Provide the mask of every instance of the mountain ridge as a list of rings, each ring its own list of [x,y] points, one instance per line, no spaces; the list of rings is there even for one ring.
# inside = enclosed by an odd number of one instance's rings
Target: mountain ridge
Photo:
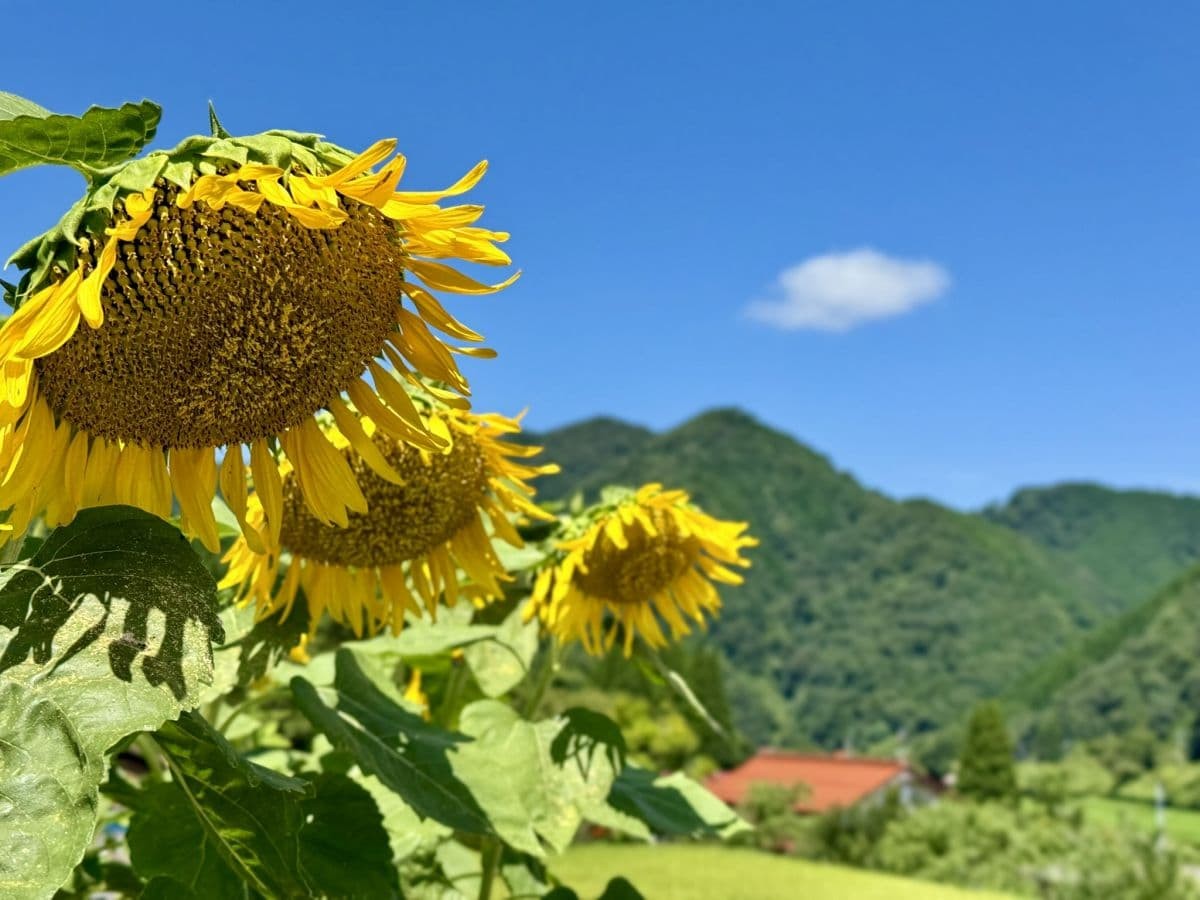
[[[1071,485],[1026,489],[977,513],[952,510],[928,499],[894,500],[835,467],[831,458],[737,409],[713,409],[659,433],[609,417],[591,419],[527,438],[564,466],[564,473],[540,495],[560,500],[580,490],[591,499],[603,484],[659,481],[687,489],[710,513],[748,521],[761,542],[745,587],[727,592],[725,614],[712,628],[725,659],[740,726],[761,743],[871,744],[891,738],[924,734],[950,724],[980,698],[1001,694],[1093,629],[1132,607],[1162,581],[1162,573],[1200,560],[1200,500],[1110,489],[1095,495]],[[1111,553],[1111,544],[1123,540],[1131,544],[1124,563]],[[1173,543],[1165,538],[1178,529],[1185,535]],[[1151,528],[1166,510],[1167,525]]]

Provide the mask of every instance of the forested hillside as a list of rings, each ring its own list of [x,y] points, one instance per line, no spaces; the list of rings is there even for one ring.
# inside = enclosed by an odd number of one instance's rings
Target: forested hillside
[[[1006,504],[985,509],[985,517],[1018,530],[1051,551],[1065,565],[1082,566],[1092,576],[1089,588],[1099,605],[1106,605],[1115,613],[1130,608],[1130,598],[1140,600],[1151,595],[1195,561],[1200,547],[1200,499],[1150,491],[1119,491],[1092,484],[1065,484],[1047,488],[1034,488],[1018,491]]]
[[[1068,742],[1111,734],[1125,734],[1144,726],[1160,739],[1180,737],[1192,728],[1200,706],[1200,568],[1193,568],[1124,616],[1119,627],[1108,630],[1111,640],[1092,642],[1091,650],[1070,678],[1064,678],[1033,722],[1030,739],[1043,747],[1059,739]]]
[[[865,488],[813,450],[738,411],[709,412],[661,435],[611,420],[595,420],[538,436],[565,471],[543,494],[560,497],[578,489],[590,494],[604,484],[659,480],[690,489],[709,510],[724,517],[749,519],[761,541],[747,585],[727,592],[727,608],[713,633],[728,662],[728,680],[741,727],[757,742],[868,746],[898,732],[916,736],[957,720],[977,699],[1002,693],[1121,611],[1131,608],[1171,569],[1200,557],[1200,501],[1125,494],[1086,487],[1024,492],[984,515],[962,514],[925,501],[897,502]]]

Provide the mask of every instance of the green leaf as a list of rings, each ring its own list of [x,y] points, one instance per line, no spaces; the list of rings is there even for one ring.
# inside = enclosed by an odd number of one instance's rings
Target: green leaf
[[[142,877],[168,876],[181,881],[199,897],[244,894],[244,884],[267,897],[351,896],[367,898],[398,898],[398,880],[380,813],[369,793],[344,775],[322,774],[310,782],[284,776],[246,761],[200,717],[189,715],[163,727],[155,738],[167,756],[175,780],[151,785],[135,802],[128,839],[133,865]]]
[[[386,639],[386,643],[400,658],[410,662],[418,658],[437,656],[457,648],[466,647],[493,637],[496,631],[494,627],[482,625],[441,623],[437,624],[414,623],[406,627],[398,636]]]
[[[401,796],[418,814],[457,829],[473,833],[490,833],[487,817],[468,788],[457,777],[451,763],[452,753],[468,738],[427,724],[421,717],[404,709],[368,678],[352,652],[341,648],[336,655],[336,673],[333,689],[318,689],[299,675],[290,684],[299,709],[337,748],[352,754],[364,770]]]
[[[613,783],[616,772],[611,754],[597,751],[597,745],[587,739],[560,741],[559,737],[569,724],[564,718],[531,723],[522,719],[512,708],[495,700],[481,700],[464,708],[460,722],[462,730],[477,740],[462,748],[456,770],[473,789],[499,835],[514,848],[539,856],[545,855],[539,839],[557,853],[567,848],[584,817],[584,811],[603,802]]]
[[[178,532],[160,519],[135,510],[116,508],[84,511],[70,526],[55,531],[30,560],[8,568],[0,576],[0,848],[0,897],[47,897],[66,880],[90,843],[108,750],[127,735],[156,727],[194,703],[211,674],[211,639],[221,631],[215,617],[215,585]]]
[[[649,771],[635,767],[626,767],[616,779],[608,798],[608,806],[620,815],[607,817],[601,808],[589,809],[588,818],[597,823],[620,829],[636,836],[649,837],[651,832],[671,836],[709,836],[726,837],[749,827],[723,802],[697,783],[680,772],[660,777]]]
[[[645,900],[644,896],[624,877],[618,876],[609,881],[599,900]]]
[[[282,620],[274,615],[256,622],[238,642],[239,652],[237,675],[237,685],[243,687],[262,678],[282,659],[286,658],[288,652],[300,644],[301,639],[309,630],[309,617],[307,605],[302,603],[296,605],[286,619]]]
[[[193,896],[206,897],[236,896],[242,892],[242,880],[222,859],[214,840],[206,831],[201,819],[189,805],[189,799],[180,786],[172,782],[152,783],[138,794],[126,839],[135,871],[152,885],[161,879],[179,884]]]
[[[538,648],[538,623],[534,621],[524,622],[524,607],[518,606],[495,631],[491,640],[484,640],[468,645],[464,652],[467,663],[485,696],[495,698],[504,695],[523,680],[529,672]]]
[[[102,735],[110,744],[135,730],[149,730],[195,703],[212,670],[211,643],[223,641],[223,630],[215,608],[215,583],[179,531],[157,517],[127,506],[83,510],[69,526],[54,531],[31,559],[7,569],[0,591],[0,628],[14,629],[0,652],[0,676],[22,681],[43,670],[65,677],[85,677],[64,699],[73,720],[83,722],[88,733]],[[128,705],[145,684],[166,690],[145,692],[139,703],[150,705],[134,728],[127,728],[127,717],[107,724],[108,706],[121,696]],[[98,679],[92,663],[104,657],[115,679]]]
[[[53,115],[50,111],[33,102],[14,94],[6,92],[0,92],[0,122],[21,116],[43,117]]]
[[[445,841],[435,850],[435,858],[444,880],[443,888],[437,896],[443,900],[468,900],[479,896],[482,879],[482,863],[481,854],[454,841]]]
[[[511,897],[540,897],[550,889],[550,877],[543,862],[528,854],[517,853],[509,848],[504,848],[500,865],[500,874]]]
[[[265,896],[303,897],[306,888],[299,874],[298,846],[295,836],[302,824],[300,805],[293,795],[306,789],[305,783],[242,761],[224,739],[196,715],[185,715],[176,723],[166,723],[155,736],[170,765],[174,781],[153,785],[145,808],[134,813],[129,836],[132,863],[143,879],[163,874],[182,880],[200,896],[229,896],[218,889],[219,885],[244,883]],[[194,861],[187,865],[188,846]]]
[[[463,708],[460,735],[432,726],[402,707],[395,697],[369,678],[355,653],[342,648],[337,655],[334,688],[318,689],[301,677],[292,680],[298,707],[335,746],[353,755],[362,770],[399,795],[417,814],[465,832],[495,834],[516,850],[543,857],[546,845],[559,852],[567,846],[588,810],[604,803],[615,777],[614,753],[575,726],[573,739],[559,740],[560,733],[572,725],[567,718],[528,723],[506,704],[492,700],[482,700]]]
[[[315,795],[304,804],[305,824],[300,833],[300,858],[306,880],[329,897],[386,898],[399,897],[398,874],[392,864],[392,853],[379,808],[368,791],[346,775],[325,773],[314,780]]]
[[[453,834],[451,829],[429,818],[423,819],[396,794],[371,775],[360,775],[354,780],[370,793],[382,815],[384,826],[389,838],[393,862],[400,862],[418,854],[431,854],[441,842]]]
[[[104,773],[100,763],[102,750],[90,748],[68,718],[52,700],[39,697],[32,689],[10,682],[0,682],[0,847],[0,896],[11,898],[47,897],[66,880],[91,840],[96,814],[96,786]]]
[[[150,880],[138,896],[138,900],[198,900],[202,897],[223,896],[233,896],[235,895],[207,894],[198,895],[183,883],[173,878],[165,876],[159,876]],[[240,892],[240,885],[234,885],[233,890]]]
[[[603,752],[614,771],[619,772],[624,768],[627,754],[627,746],[619,725],[607,716],[583,707],[571,707],[561,714],[564,723],[550,747],[551,757],[557,763],[562,763],[569,759],[583,757],[591,764],[591,757],[598,752]]]
[[[161,107],[147,100],[137,103],[127,103],[118,108],[91,107],[81,116],[57,115],[11,94],[2,94],[0,98],[0,175],[38,164],[55,164],[72,166],[86,171],[103,169],[132,158],[153,139],[161,116]]]

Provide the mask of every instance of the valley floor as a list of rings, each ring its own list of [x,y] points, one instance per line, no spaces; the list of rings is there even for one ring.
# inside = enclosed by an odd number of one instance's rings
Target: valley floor
[[[773,855],[747,849],[694,845],[588,844],[570,849],[564,856],[551,862],[550,870],[578,892],[582,898],[598,898],[609,879],[622,874],[650,900],[872,900],[1008,900],[1012,895],[964,889]]]

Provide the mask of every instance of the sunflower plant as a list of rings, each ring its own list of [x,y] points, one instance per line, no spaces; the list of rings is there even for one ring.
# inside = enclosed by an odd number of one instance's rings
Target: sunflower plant
[[[606,491],[595,506],[541,507],[534,498],[537,479],[558,469],[520,436],[520,419],[474,411],[457,357],[492,355],[438,297],[499,292],[518,274],[480,281],[462,265],[510,267],[505,233],[481,226],[482,206],[460,201],[484,176],[484,162],[441,191],[401,187],[406,161],[390,138],[357,152],[308,133],[280,130],[235,137],[210,113],[210,132],[148,153],[162,111],[149,101],[66,116],[0,92],[0,176],[34,165],[69,165],[84,176],[84,193],[55,226],[17,250],[10,261],[21,275],[3,288],[12,310],[0,333],[0,896],[69,897],[576,897],[553,877],[554,858],[590,826],[644,840],[662,836],[719,838],[746,826],[694,781],[630,764],[617,723],[588,708],[546,714],[544,699],[574,645],[591,654],[615,651],[653,665],[701,715],[699,702],[656,653],[718,615],[717,584],[737,584],[752,543],[743,525],[707,516],[682,492],[655,485]],[[640,896],[619,877],[604,892],[610,900]]]

